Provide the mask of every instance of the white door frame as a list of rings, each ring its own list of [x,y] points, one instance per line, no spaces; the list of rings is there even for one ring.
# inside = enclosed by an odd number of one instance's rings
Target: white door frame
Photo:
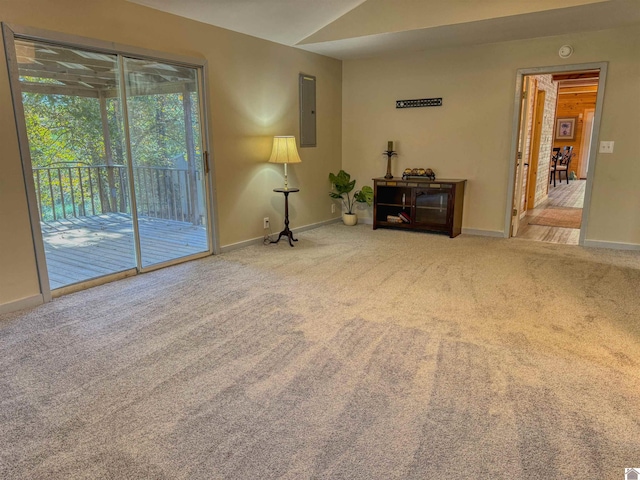
[[[590,152],[590,148],[592,135],[593,131],[593,121],[595,114],[595,108],[588,108],[584,110],[583,137],[580,147],[581,147],[581,152]],[[578,178],[588,178],[588,162],[580,162],[580,171],[578,171]],[[588,132],[589,137],[588,139],[584,136],[584,132]]]
[[[591,200],[592,187],[595,175],[595,166],[603,106],[604,94],[607,74],[608,62],[591,63],[525,68],[517,70],[516,79],[516,90],[514,100],[514,110],[513,114],[509,173],[507,191],[507,198],[503,236],[509,239],[511,230],[511,223],[515,184],[517,148],[518,147],[519,121],[521,113],[523,76],[528,75],[535,75],[552,74],[586,70],[600,70],[599,80],[594,119],[590,153],[588,161],[588,171],[584,202],[579,240],[579,245],[584,245],[586,235],[588,227],[588,222]]]
[[[51,301],[52,297],[50,286],[43,239],[32,171],[32,165],[20,86],[15,46],[15,37],[58,44],[63,46],[94,50],[115,55],[169,62],[198,69],[198,85],[201,135],[205,180],[205,197],[208,212],[207,221],[209,229],[208,251],[141,268],[139,262],[137,270],[141,273],[220,252],[217,223],[217,207],[213,164],[209,138],[207,115],[206,85],[208,64],[205,59],[172,54],[111,42],[34,28],[9,24],[2,22],[2,32],[9,73],[13,104],[28,205],[40,290],[44,302]],[[136,273],[136,268],[88,280],[84,282],[56,290],[57,294],[62,294],[129,276]],[[139,261],[139,251],[137,257]]]

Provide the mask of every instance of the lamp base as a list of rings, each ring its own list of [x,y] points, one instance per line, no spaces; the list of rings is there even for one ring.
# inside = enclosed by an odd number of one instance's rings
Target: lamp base
[[[293,232],[286,226],[284,230],[280,232],[278,237],[277,240],[272,240],[271,243],[278,243],[282,237],[288,238],[288,242],[292,248],[294,246],[292,242],[292,241],[296,241],[297,243],[298,239],[293,238]]]
[[[290,193],[294,193],[299,191],[299,189],[295,188],[289,190],[287,187],[283,189],[274,189],[274,193],[275,192],[283,193],[285,198],[285,216],[284,223],[285,227],[283,231],[281,231],[277,239],[278,240],[271,241],[271,243],[278,243],[283,236],[287,238],[290,246],[293,247],[293,242],[298,240],[293,237],[293,232],[289,228],[289,216],[288,201],[288,197]]]

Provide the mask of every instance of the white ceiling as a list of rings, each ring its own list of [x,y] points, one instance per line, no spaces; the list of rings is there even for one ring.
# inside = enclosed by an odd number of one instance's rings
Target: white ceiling
[[[398,52],[419,51],[427,48],[479,44],[606,29],[640,22],[640,0],[585,0],[584,5],[575,0],[556,0],[554,8],[545,7],[539,11],[531,11],[531,1],[527,13],[486,18],[480,10],[493,2],[494,8],[501,0],[485,0],[468,3],[462,16],[453,11],[466,3],[462,0],[420,0],[419,7],[423,13],[429,2],[435,2],[432,7],[441,10],[451,4],[452,13],[448,17],[458,16],[466,19],[457,22],[401,31],[385,32],[344,38],[351,22],[354,31],[361,30],[364,23],[385,23],[383,19],[372,20],[370,11],[385,13],[380,6],[391,7],[396,18],[404,13],[412,16],[411,2],[407,0],[384,4],[385,0],[128,0],[136,3],[245,34],[341,59],[361,58]],[[340,35],[315,43],[306,43],[319,35],[312,35],[318,31],[330,32],[339,24]],[[471,8],[478,10],[477,21],[468,21]],[[574,5],[559,9],[563,5]],[[428,25],[426,17],[423,24]],[[359,16],[361,11],[368,12]]]
[[[294,45],[367,0],[129,0],[136,3],[216,26],[286,45]]]

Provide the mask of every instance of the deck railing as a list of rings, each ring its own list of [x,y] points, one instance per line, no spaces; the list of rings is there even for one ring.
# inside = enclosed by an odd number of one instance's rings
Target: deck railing
[[[128,168],[124,165],[73,165],[32,168],[33,172],[37,198],[41,221],[53,221],[70,218],[99,215],[112,212],[131,213],[131,207],[128,180]],[[186,169],[163,167],[134,167],[133,172],[137,195],[136,200],[138,214],[158,218],[201,224],[202,220],[197,207],[200,200],[197,189],[200,181],[199,172]]]

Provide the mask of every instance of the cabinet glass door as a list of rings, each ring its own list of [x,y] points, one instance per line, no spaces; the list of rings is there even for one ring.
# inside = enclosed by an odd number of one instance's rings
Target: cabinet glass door
[[[450,191],[433,189],[417,189],[415,195],[415,222],[421,224],[426,224],[434,226],[441,226],[445,227],[448,223],[448,215],[447,215],[450,199]]]

